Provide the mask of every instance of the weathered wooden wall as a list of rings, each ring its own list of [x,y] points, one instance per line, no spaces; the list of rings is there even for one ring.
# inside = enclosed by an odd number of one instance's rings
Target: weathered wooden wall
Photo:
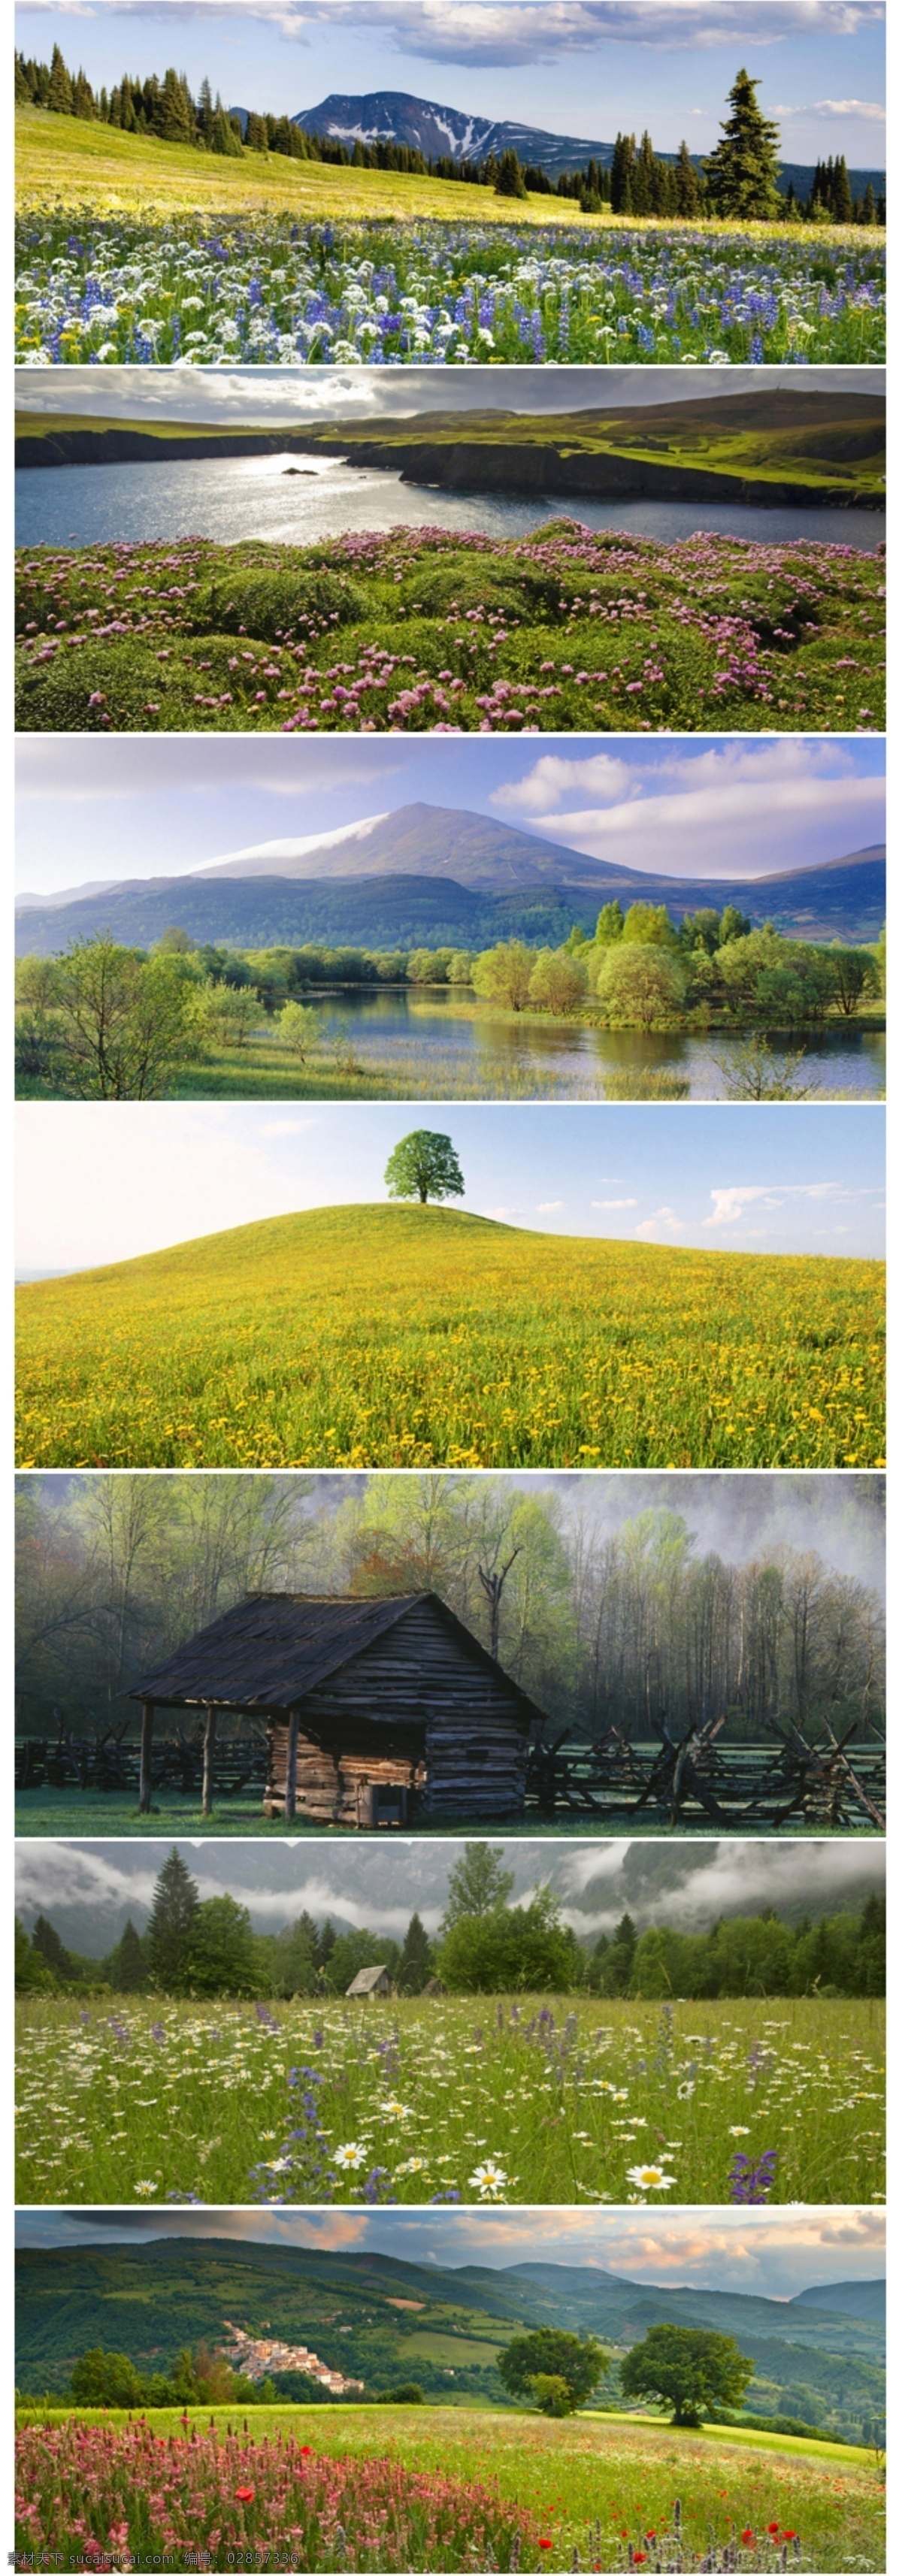
[[[425,1603],[412,1608],[396,1626],[345,1664],[330,1680],[303,1698],[298,1748],[297,1801],[300,1813],[349,1824],[369,1822],[364,1791],[368,1783],[399,1784],[417,1792],[417,1812],[502,1817],[522,1811],[530,1730],[524,1705],[502,1672],[482,1663]],[[269,1726],[269,1763],[265,1809],[271,1815],[284,1809],[288,1730],[286,1721],[272,1717]]]

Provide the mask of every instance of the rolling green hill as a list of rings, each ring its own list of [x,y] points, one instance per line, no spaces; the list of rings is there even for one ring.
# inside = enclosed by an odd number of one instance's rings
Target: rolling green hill
[[[560,415],[450,409],[373,421],[265,428],[250,423],[211,430],[206,423],[106,421],[88,414],[49,415],[20,412],[16,424],[16,462],[30,466],[249,453],[321,453],[341,455],[368,467],[401,468],[403,479],[468,487],[694,498],[712,498],[885,506],[885,404],[879,393],[764,390],[620,409],[592,407]]]
[[[450,2269],[369,2253],[340,2253],[227,2239],[160,2238],[144,2243],[20,2252],[17,2258],[17,2380],[24,2393],[64,2388],[77,2354],[95,2344],[126,2352],[144,2370],[165,2369],[184,2345],[222,2340],[224,2319],[311,2345],[330,2366],[364,2379],[370,2394],[413,2376],[435,2397],[468,2395],[490,2403],[505,2403],[494,2360],[513,2332],[546,2323],[590,2333],[622,2350],[659,2321],[710,2327],[734,2335],[757,2365],[747,2404],[752,2412],[789,2411],[826,2426],[850,2425],[883,2407],[883,2330],[869,2320],[741,2293],[652,2288],[591,2268],[528,2264],[495,2271],[473,2265]]]
[[[19,1292],[19,1463],[23,1466],[470,1466],[869,1465],[882,1462],[883,1417],[879,1370],[884,1271],[877,1261],[714,1252],[537,1232],[442,1208],[381,1204],[316,1209],[230,1229],[119,1264],[24,1286]]]

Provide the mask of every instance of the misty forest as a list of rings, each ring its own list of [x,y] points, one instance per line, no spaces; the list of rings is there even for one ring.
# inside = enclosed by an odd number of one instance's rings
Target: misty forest
[[[621,1478],[580,1478],[580,1495],[492,1475],[384,1474],[372,1479],[226,1474],[180,1478],[122,1473],[23,1479],[19,1487],[17,1552],[18,1734],[47,1737],[56,1725],[88,1734],[137,1730],[138,1710],[124,1696],[150,1667],[254,1590],[379,1595],[436,1591],[546,1713],[550,1726],[599,1739],[613,1724],[638,1739],[665,1720],[680,1733],[726,1716],[725,1732],[736,1742],[761,1740],[788,1723],[812,1740],[825,1719],[839,1733],[854,1722],[857,1745],[882,1736],[885,1708],[883,1609],[878,1593],[863,1575],[879,1558],[880,1482],[849,1475],[806,1493],[811,1480],[785,1478],[776,1516],[757,1477],[718,1480],[717,1546],[710,1543],[711,1497],[694,1480],[686,1513],[663,1502],[680,1488],[657,1481],[661,1504],[630,1513]],[[708,1525],[704,1539],[692,1529],[693,1510]]]

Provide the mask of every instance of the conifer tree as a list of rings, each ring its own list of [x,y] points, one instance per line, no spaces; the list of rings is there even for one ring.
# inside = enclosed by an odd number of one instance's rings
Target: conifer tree
[[[430,1942],[419,1914],[415,1910],[410,1919],[401,1952],[397,1977],[398,1988],[401,1993],[420,1994],[432,1973],[433,1960]]]
[[[178,1992],[185,1976],[191,1936],[199,1904],[198,1890],[177,1850],[173,1849],[157,1879],[148,1930],[148,1944],[152,1974],[165,1991]]]
[[[138,1992],[147,1982],[149,1972],[144,1947],[130,1918],[109,1962],[110,1982],[115,1991],[122,1993]]]
[[[16,105],[27,105],[32,103],[33,92],[27,77],[23,59],[17,51],[15,58],[15,87],[14,92]]]
[[[698,175],[692,163],[687,142],[683,140],[680,145],[676,172],[677,192],[677,213],[684,218],[696,217],[699,211],[700,195]]]
[[[87,121],[93,120],[95,113],[95,105],[92,87],[80,66],[73,85],[72,102],[72,112],[75,116]]]
[[[62,1980],[72,1979],[76,1973],[74,1963],[51,1922],[40,1913],[35,1923],[32,1935],[32,1946],[53,1974]]]
[[[768,221],[776,216],[780,207],[778,158],[780,139],[778,127],[764,117],[757,100],[758,81],[741,68],[729,94],[730,116],[722,127],[720,141],[705,165],[707,185],[714,211],[720,217]]]
[[[867,226],[873,225],[876,220],[876,212],[874,194],[872,185],[869,181],[866,186],[862,203],[861,218],[862,223]]]
[[[837,222],[846,223],[852,221],[852,199],[845,156],[841,154],[837,158],[835,166],[833,201],[833,211]]]
[[[165,141],[189,144],[194,140],[194,114],[186,82],[171,66],[165,73],[161,104],[161,118],[159,130]]]
[[[72,85],[70,76],[58,44],[54,44],[51,66],[48,105],[53,112],[72,115]]]

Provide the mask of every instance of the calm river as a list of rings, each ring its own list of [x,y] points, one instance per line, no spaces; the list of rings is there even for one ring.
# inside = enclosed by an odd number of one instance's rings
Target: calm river
[[[447,989],[435,988],[421,998],[409,990],[303,995],[320,1012],[330,1035],[351,1034],[356,1054],[369,1071],[396,1074],[401,1098],[405,1063],[414,1075],[430,1074],[429,1097],[456,1096],[502,1098],[523,1092],[528,1097],[591,1099],[602,1097],[605,1072],[665,1068],[690,1079],[692,1100],[712,1100],[723,1096],[723,1081],[716,1057],[727,1063],[740,1041],[720,1032],[711,1037],[665,1033],[614,1032],[570,1023],[519,1022],[494,1016],[489,1005],[468,1010]],[[798,1079],[829,1092],[853,1092],[861,1098],[880,1093],[885,1082],[885,1036],[856,1028],[810,1034]],[[798,1052],[803,1040],[770,1039],[775,1055]]]
[[[282,454],[276,456],[17,469],[16,476],[16,542],[26,547],[173,540],[193,534],[226,543],[256,538],[304,544],[359,530],[430,525],[515,538],[551,519],[568,516],[594,529],[610,527],[666,542],[684,539],[701,530],[771,543],[801,540],[836,543],[860,551],[875,551],[885,535],[884,513],[859,509],[767,508],[713,503],[546,498],[446,492],[437,487],[403,484],[399,473],[350,467],[343,460]]]

